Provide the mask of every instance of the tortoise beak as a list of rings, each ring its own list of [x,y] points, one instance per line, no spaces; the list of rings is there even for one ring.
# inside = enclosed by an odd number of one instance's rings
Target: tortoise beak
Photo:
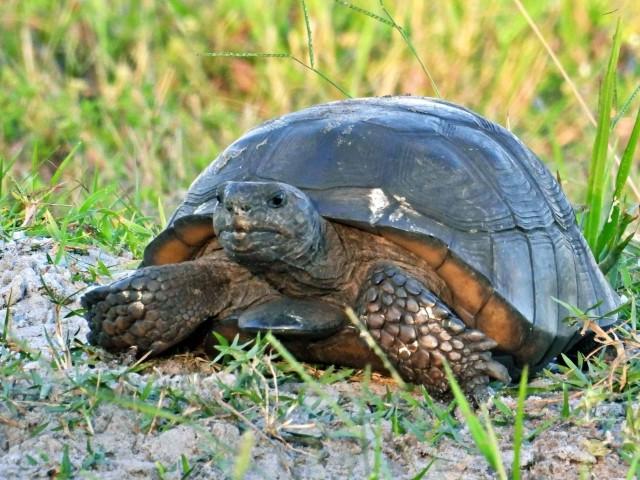
[[[232,228],[237,232],[248,232],[251,228],[251,223],[245,214],[240,214],[236,213],[233,217],[231,223]]]

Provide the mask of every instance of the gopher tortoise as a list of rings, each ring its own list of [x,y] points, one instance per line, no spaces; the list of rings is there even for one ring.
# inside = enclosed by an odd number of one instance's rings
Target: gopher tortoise
[[[89,342],[113,351],[130,349],[157,354],[195,334],[210,337],[211,328],[227,335],[272,331],[302,360],[358,367],[382,367],[344,311],[350,306],[400,373],[407,381],[422,384],[436,394],[449,390],[443,367],[445,359],[466,389],[476,388],[493,378],[506,382],[525,365],[538,369],[579,341],[578,327],[565,321],[569,313],[556,299],[602,317],[602,326],[615,320],[606,314],[618,306],[619,300],[599,270],[576,223],[574,213],[561,188],[539,159],[509,131],[462,107],[436,99],[403,96],[355,99],[315,106],[271,120],[245,134],[222,153],[196,179],[166,227],[146,248],[142,265],[131,276],[88,292],[82,299],[90,329]]]

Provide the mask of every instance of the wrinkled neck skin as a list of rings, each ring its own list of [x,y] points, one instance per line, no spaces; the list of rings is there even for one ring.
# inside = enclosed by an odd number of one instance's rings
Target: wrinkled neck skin
[[[348,253],[345,248],[333,225],[322,218],[318,217],[314,227],[314,234],[310,236],[308,241],[295,243],[288,254],[275,261],[263,264],[257,263],[248,266],[251,270],[267,279],[274,287],[286,295],[297,296],[307,296],[311,294],[317,294],[330,293],[341,290],[349,278],[353,268]]]

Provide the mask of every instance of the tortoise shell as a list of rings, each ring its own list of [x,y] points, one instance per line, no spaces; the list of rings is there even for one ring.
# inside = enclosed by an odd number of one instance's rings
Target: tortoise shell
[[[451,290],[454,299],[450,306],[470,327],[479,329],[498,342],[500,351],[520,363],[541,366],[575,341],[577,328],[563,321],[570,313],[555,299],[602,316],[617,307],[619,300],[599,270],[576,223],[574,213],[561,188],[542,162],[509,131],[462,107],[439,100],[416,97],[385,97],[347,100],[315,106],[271,120],[245,134],[219,155],[195,180],[164,231],[146,248],[143,266],[177,262],[191,258],[214,236],[211,219],[218,185],[223,182],[260,180],[285,182],[302,190],[312,199],[323,217],[380,234],[426,259]]]

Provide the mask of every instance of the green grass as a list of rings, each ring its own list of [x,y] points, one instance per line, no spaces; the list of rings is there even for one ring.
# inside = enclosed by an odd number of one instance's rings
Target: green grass
[[[142,3],[135,11],[125,2],[65,2],[8,0],[0,5],[2,71],[0,157],[9,176],[2,184],[6,193],[9,179],[35,175],[48,183],[71,151],[75,151],[57,180],[65,182],[65,190],[77,189],[79,183],[92,187],[95,173],[99,186],[117,185],[119,195],[156,219],[158,198],[170,212],[181,196],[174,189],[186,186],[215,153],[259,121],[317,102],[341,98],[343,94],[327,81],[287,58],[211,58],[206,52],[279,53],[309,62],[309,42],[301,1],[279,2],[277,8],[261,1],[182,1]],[[443,97],[464,104],[511,128],[548,161],[552,170],[560,170],[566,189],[576,203],[585,202],[587,162],[594,136],[587,117],[514,4],[471,6],[451,2],[430,4],[415,0],[402,3],[404,8],[383,4],[410,41]],[[316,68],[352,96],[406,92],[435,95],[434,88],[401,33],[390,25],[378,2],[332,2],[305,1],[311,25]],[[596,111],[600,76],[609,54],[616,14],[607,15],[599,2],[562,2],[546,6],[534,2],[527,8],[553,46],[559,58],[592,110]],[[627,99],[638,85],[638,73],[633,64],[633,28],[640,14],[631,7],[618,12],[625,20],[620,29],[624,47],[617,88],[618,99]],[[627,117],[616,124],[615,137],[627,138],[631,128]],[[377,14],[379,21],[347,6],[352,4]],[[637,165],[630,174],[637,182]]]
[[[639,245],[631,239],[637,228],[638,196],[629,185],[640,185],[637,145],[640,135],[640,38],[633,28],[640,23],[640,10],[629,3],[614,12],[602,1],[515,2],[327,1],[172,0],[165,2],[92,1],[4,0],[0,7],[0,239],[20,233],[54,238],[56,247],[51,263],[63,262],[67,253],[98,246],[114,253],[131,252],[136,260],[199,171],[233,140],[260,121],[315,103],[343,98],[398,93],[438,96],[466,105],[516,132],[558,174],[571,202],[586,209],[581,218],[587,240],[611,280],[630,301],[620,314],[627,322],[602,340],[618,348],[613,360],[602,353],[546,373],[547,386],[499,392],[518,396],[515,410],[496,398],[493,408],[477,417],[462,395],[449,405],[435,402],[424,389],[398,388],[381,397],[369,388],[370,377],[365,373],[360,397],[349,399],[358,409],[347,409],[323,388],[350,375],[353,371],[329,369],[316,377],[269,336],[243,348],[236,343],[221,346],[226,370],[234,374],[235,383],[218,385],[219,393],[211,402],[183,390],[159,385],[145,363],[95,372],[75,368],[97,361],[99,353],[69,337],[49,338],[51,350],[58,353],[40,374],[22,367],[40,356],[10,339],[11,309],[6,309],[0,341],[0,377],[5,379],[0,397],[12,418],[20,415],[23,401],[47,405],[62,429],[92,429],[92,417],[100,405],[114,404],[136,413],[142,431],[153,432],[215,416],[231,416],[243,429],[241,448],[235,452],[212,439],[212,456],[232,478],[242,478],[250,466],[252,448],[259,438],[285,445],[314,444],[319,438],[291,427],[297,411],[334,428],[321,431],[321,438],[351,438],[370,450],[369,478],[388,478],[390,470],[382,454],[381,425],[388,421],[395,436],[410,434],[431,445],[447,440],[465,444],[454,408],[459,407],[478,447],[499,477],[519,478],[519,449],[545,430],[566,422],[584,422],[601,401],[614,400],[625,404],[627,419],[621,455],[629,466],[629,479],[640,474],[640,412],[631,405],[640,392],[640,371],[637,306],[640,295]],[[537,393],[557,396],[558,417],[523,432],[525,396]],[[69,479],[104,462],[104,453],[91,447],[81,464],[71,462],[67,446],[55,460],[32,456],[35,463],[57,462],[56,476]],[[499,439],[492,425],[514,425],[514,469],[505,468],[499,454]],[[156,465],[159,478],[178,471],[184,479],[197,470],[198,459],[181,458],[175,465]],[[81,274],[90,280],[108,273],[110,265],[101,264]],[[281,356],[281,360],[264,355],[269,345]],[[293,393],[283,393],[283,386],[300,383]],[[575,312],[576,317],[589,324],[588,312]],[[34,435],[51,426],[33,425]],[[56,305],[69,301],[51,294]],[[50,372],[62,372],[53,385]],[[147,372],[143,383],[135,374]],[[416,478],[429,472],[430,464]]]
[[[631,167],[640,134],[640,107],[621,160],[612,163],[609,153],[609,143],[611,131],[613,102],[616,91],[616,72],[620,54],[621,38],[618,24],[614,35],[612,49],[604,79],[601,85],[597,129],[589,170],[589,177],[587,195],[587,210],[583,227],[585,237],[602,269],[606,272],[616,265],[624,249],[633,237],[633,232],[626,235],[627,229],[638,217],[637,213],[625,211],[625,188],[630,177]],[[616,162],[618,164],[612,195],[607,195],[609,183],[608,178]]]

